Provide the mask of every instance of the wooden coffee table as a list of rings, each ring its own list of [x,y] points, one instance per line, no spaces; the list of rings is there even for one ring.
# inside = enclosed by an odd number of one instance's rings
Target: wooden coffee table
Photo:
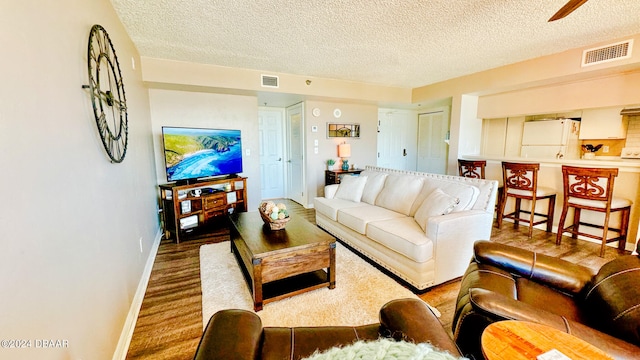
[[[320,229],[303,218],[293,216],[284,230],[271,230],[263,221],[258,212],[239,212],[230,215],[231,227],[231,250],[235,255],[244,274],[252,294],[255,312],[261,310],[264,304],[323,287],[335,288],[335,238]]]
[[[507,320],[490,324],[484,331],[481,338],[481,343],[483,354],[487,360],[535,360],[537,356],[555,349],[573,360],[598,360],[603,359],[612,360],[613,358],[594,346],[574,336],[548,326],[524,321]]]

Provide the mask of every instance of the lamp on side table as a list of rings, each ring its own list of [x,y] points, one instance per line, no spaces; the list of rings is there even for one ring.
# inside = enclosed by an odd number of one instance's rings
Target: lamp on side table
[[[349,170],[349,166],[347,158],[351,156],[350,144],[348,144],[345,142],[343,143],[338,145],[338,155],[342,160],[342,170],[345,171]]]

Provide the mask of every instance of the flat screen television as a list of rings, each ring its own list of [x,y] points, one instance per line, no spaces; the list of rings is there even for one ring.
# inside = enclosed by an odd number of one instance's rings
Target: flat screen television
[[[162,131],[167,180],[186,183],[199,179],[240,173],[243,171],[241,137],[241,130],[235,130],[175,127],[164,126]]]

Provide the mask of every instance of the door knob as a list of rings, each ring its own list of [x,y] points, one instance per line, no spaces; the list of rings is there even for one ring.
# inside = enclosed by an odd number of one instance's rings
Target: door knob
[[[282,161],[282,158],[280,158],[276,161]]]

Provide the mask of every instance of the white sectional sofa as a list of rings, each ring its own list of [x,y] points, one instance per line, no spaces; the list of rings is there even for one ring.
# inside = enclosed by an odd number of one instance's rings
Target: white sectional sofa
[[[497,181],[465,178],[454,176],[405,171],[367,166],[359,176],[344,176],[340,184],[326,186],[324,197],[314,198],[317,225],[380,265],[404,280],[417,289],[422,290],[461,276],[465,271],[473,254],[473,243],[477,240],[490,238],[498,185]]]

